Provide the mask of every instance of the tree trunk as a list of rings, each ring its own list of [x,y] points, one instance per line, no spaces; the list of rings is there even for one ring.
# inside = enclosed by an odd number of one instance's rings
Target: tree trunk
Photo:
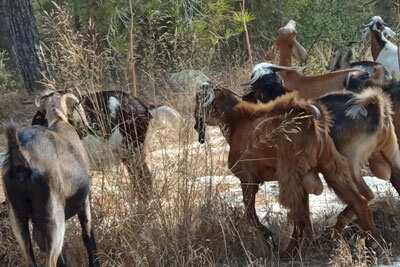
[[[22,78],[26,89],[31,92],[43,88],[39,82],[47,75],[47,70],[45,64],[41,47],[35,19],[33,13],[31,2],[30,0],[6,0],[5,12],[9,14],[8,19],[8,24],[11,47],[9,52],[15,63],[16,67]]]
[[[11,44],[9,32],[8,21],[8,14],[6,11],[6,1],[8,0],[0,0],[0,49],[8,52],[9,61],[8,62],[7,67],[11,70],[15,71],[16,67],[15,62],[11,56],[12,56],[10,52],[11,50]]]
[[[395,2],[399,2],[396,0],[378,0],[380,1],[376,1],[376,13],[381,15],[385,22],[393,26],[395,25],[396,21],[396,15]]]

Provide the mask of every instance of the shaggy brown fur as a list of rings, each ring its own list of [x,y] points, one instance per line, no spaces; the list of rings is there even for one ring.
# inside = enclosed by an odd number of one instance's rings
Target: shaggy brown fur
[[[204,102],[198,101],[206,97],[196,96],[196,128],[200,134],[201,126],[199,122],[203,117],[207,125],[219,125],[230,146],[228,165],[231,170],[241,181],[246,215],[250,222],[270,233],[260,222],[255,212],[255,198],[260,182],[278,180],[280,185],[280,203],[290,210],[289,217],[295,224],[291,242],[288,247],[289,253],[298,246],[298,241],[302,239],[304,231],[310,233],[312,228],[309,216],[308,193],[309,189],[302,186],[304,177],[311,178],[312,185],[318,184],[318,176],[310,175],[319,172],[323,173],[329,186],[333,188],[335,192],[358,216],[365,231],[369,231],[374,235],[378,236],[366,200],[358,190],[350,167],[346,159],[337,151],[329,133],[331,123],[329,114],[323,105],[314,106],[311,102],[297,98],[295,94],[285,95],[268,104],[255,104],[240,102],[229,90],[217,88],[213,90],[215,96],[210,106],[203,107]]]

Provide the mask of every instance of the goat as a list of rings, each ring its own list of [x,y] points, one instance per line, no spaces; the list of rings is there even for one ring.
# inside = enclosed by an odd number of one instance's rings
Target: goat
[[[141,198],[148,199],[152,190],[152,178],[151,173],[145,161],[145,151],[144,146],[149,124],[152,117],[150,108],[144,102],[121,91],[101,91],[88,94],[82,96],[81,104],[86,114],[89,126],[93,134],[109,139],[114,135],[118,134],[122,135],[122,149],[117,153],[127,168],[129,173],[133,177],[139,177],[134,181]],[[33,117],[32,124],[46,125],[48,120],[45,110],[40,108],[41,102],[51,100],[54,96],[56,92],[46,92],[36,100],[39,109]],[[81,138],[90,133],[87,132],[81,133]],[[134,160],[130,159],[133,155]]]
[[[90,266],[100,266],[96,253],[96,244],[91,222],[91,216],[89,196],[90,188],[89,167],[87,155],[76,131],[70,123],[77,127],[81,127],[81,123],[87,124],[83,110],[79,105],[79,101],[73,94],[55,94],[51,101],[47,102],[44,108],[49,119],[49,127],[37,126],[28,127],[18,130],[13,126],[7,127],[8,157],[3,172],[3,179],[9,206],[9,215],[14,234],[21,248],[25,259],[28,266],[36,266],[29,230],[29,220],[33,226],[33,236],[42,251],[46,252],[46,266],[55,267],[58,260],[63,264],[62,258],[58,259],[62,250],[66,220],[77,214],[82,228],[82,236],[87,250]]]
[[[400,105],[399,82],[391,80],[386,70],[381,63],[376,62],[372,61],[363,61],[359,62],[354,62],[350,64],[350,67],[356,66],[356,67],[371,71],[373,67],[376,71],[374,72],[379,74],[377,74],[376,79],[370,83],[382,87],[383,91],[389,95],[391,100],[393,103],[393,110],[394,114],[393,119],[393,123],[395,130],[396,136],[398,140],[400,136]],[[396,190],[400,195],[400,178],[398,173],[392,171],[391,163],[380,153],[374,153],[369,160],[370,169],[376,176],[390,181]],[[376,28],[381,27],[379,19],[375,19],[378,25],[375,25]],[[336,67],[341,68],[342,66],[341,64],[337,64]],[[349,90],[356,91],[351,89]],[[362,87],[359,89],[363,89]],[[374,27],[373,25],[370,26]]]
[[[365,71],[369,73],[370,78],[363,84],[356,86],[350,86],[347,89],[354,91],[360,91],[364,88],[370,86],[381,86],[387,84],[391,79],[389,74],[382,64],[374,61],[360,61],[350,62],[352,58],[351,50],[343,49],[336,47],[333,51],[331,56],[330,63],[328,69],[331,71],[335,71],[341,69],[360,69]]]
[[[377,62],[382,64],[388,72],[391,77],[396,80],[400,79],[400,70],[398,48],[395,44],[388,40],[387,37],[394,37],[396,34],[383,20],[380,16],[373,16],[368,24],[364,25],[363,33],[364,40],[369,34],[371,37],[371,49],[373,60]]]
[[[364,85],[366,81],[370,78],[368,72],[358,69],[350,69],[342,70],[315,76],[306,76],[299,72],[296,68],[283,66],[278,66],[265,62],[257,64],[253,69],[252,79],[258,83],[265,89],[262,84],[268,84],[267,90],[254,90],[251,88],[246,94],[247,99],[254,102],[256,100],[251,96],[257,92],[259,97],[266,94],[266,100],[258,99],[263,102],[269,101],[270,97],[279,96],[282,92],[282,83],[286,90],[291,91],[298,91],[301,97],[308,99],[319,97],[327,93],[348,89],[356,90],[360,86]],[[280,75],[268,75],[274,72],[278,71]],[[277,86],[275,89],[275,83]]]
[[[400,174],[400,152],[397,143],[397,135],[398,127],[395,128],[392,121],[392,111],[391,102],[387,95],[382,93],[379,88],[372,88],[363,91],[360,95],[349,92],[341,92],[333,93],[314,99],[317,103],[323,104],[332,115],[333,124],[331,128],[330,134],[339,152],[348,158],[352,165],[352,169],[357,178],[357,185],[366,193],[362,194],[369,200],[373,198],[373,195],[361,177],[361,165],[369,159],[371,169],[375,175],[383,179],[388,180],[392,172],[398,175]],[[252,89],[247,97],[250,95],[253,101],[259,100],[265,103],[273,100],[278,96],[286,94],[286,91],[282,82],[276,72],[288,67],[275,66],[268,64],[261,64],[254,67],[250,83]],[[400,183],[397,178],[392,177],[391,182],[400,195]],[[360,109],[350,107],[355,103],[364,103]],[[394,111],[397,112],[398,108],[397,106]]]
[[[339,90],[352,88],[355,89],[365,85],[370,79],[378,79],[376,76],[380,73],[379,71],[373,72],[364,68],[356,68],[359,66],[352,66],[351,69],[314,76],[306,76],[295,69],[286,69],[285,71],[281,71],[281,76],[285,83],[285,87],[290,90],[298,90],[303,97],[309,98],[318,96],[328,92]],[[296,30],[296,21],[290,20],[286,25],[278,30],[278,36],[274,43],[279,51],[279,66],[291,66],[292,60],[292,55],[302,63],[306,61],[307,55],[305,48],[296,40],[297,31]]]
[[[340,70],[320,75],[310,76],[306,76],[293,68],[287,68],[281,70],[279,73],[286,89],[292,91],[294,90],[299,92],[300,96],[308,99],[311,98],[315,98],[330,92],[348,89],[354,86],[357,86],[370,78],[368,72],[358,69],[350,69]]]
[[[368,201],[359,190],[347,159],[338,152],[329,134],[331,119],[329,113],[322,104],[297,98],[294,93],[279,97],[267,104],[254,104],[239,100],[232,91],[208,84],[204,84],[202,92],[196,93],[195,120],[195,128],[198,134],[200,144],[205,141],[205,125],[219,126],[230,147],[228,165],[232,172],[240,179],[245,207],[245,215],[250,223],[263,231],[267,236],[272,234],[258,219],[255,208],[255,196],[261,183],[268,181],[278,180],[280,191],[279,199],[281,204],[290,209],[289,218],[295,223],[292,238],[286,250],[290,255],[297,246],[305,233],[310,233],[312,228],[309,215],[308,193],[322,193],[322,184],[316,173],[321,172],[324,176],[328,184],[335,192],[357,215],[361,222],[362,228],[377,237],[379,236],[372,220],[372,216],[368,206]],[[362,102],[351,102],[348,107],[357,114],[362,111],[364,107]],[[343,222],[339,219],[337,231],[341,231]],[[374,105],[368,103],[365,107],[369,111]]]
[[[307,53],[304,47],[297,41],[296,37],[297,33],[296,28],[296,23],[294,20],[290,20],[286,25],[278,30],[278,35],[273,45],[279,50],[279,65],[284,66],[291,66],[292,59],[292,55],[301,63],[305,62],[307,57]]]
[[[329,59],[329,64],[326,66],[327,70],[334,71],[340,69],[349,68],[350,66],[350,62],[352,59],[353,55],[352,46],[354,42],[350,42],[346,45],[340,44],[336,44],[332,47],[330,61]]]

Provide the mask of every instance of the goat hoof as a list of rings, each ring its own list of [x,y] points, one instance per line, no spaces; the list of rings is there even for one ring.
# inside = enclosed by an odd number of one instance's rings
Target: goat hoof
[[[274,248],[276,247],[275,240],[274,242],[274,237],[272,231],[271,231],[267,228],[263,226],[261,230],[262,230],[264,239],[267,241],[265,242],[271,243]]]

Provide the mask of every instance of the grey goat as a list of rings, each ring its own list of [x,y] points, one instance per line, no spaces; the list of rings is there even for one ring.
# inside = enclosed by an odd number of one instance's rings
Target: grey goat
[[[59,94],[43,104],[49,119],[49,126],[45,127],[37,125],[17,130],[15,126],[9,126],[7,130],[8,148],[8,155],[3,172],[3,179],[9,206],[9,214],[13,231],[20,246],[28,266],[37,266],[33,253],[29,227],[30,220],[33,227],[33,236],[42,251],[46,253],[46,266],[52,267],[66,264],[60,255],[62,251],[65,229],[65,221],[77,214],[82,228],[83,240],[88,253],[89,266],[100,266],[96,253],[96,245],[91,222],[91,211],[89,198],[90,186],[88,157],[75,129],[87,123],[86,118],[77,98],[71,93]]]

